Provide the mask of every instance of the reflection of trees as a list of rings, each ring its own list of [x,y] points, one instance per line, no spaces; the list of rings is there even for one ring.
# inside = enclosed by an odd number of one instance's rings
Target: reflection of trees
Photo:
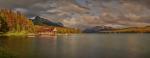
[[[31,51],[32,52],[33,52],[32,49],[33,51],[32,46],[32,39],[30,39],[24,36],[13,36],[9,37],[2,37],[2,39],[0,41],[1,42],[3,43],[0,43],[2,46],[0,46],[3,50],[2,50],[4,54],[5,52],[5,55],[10,54],[7,56],[12,55],[18,58],[28,58],[29,55],[32,55]],[[2,57],[0,57],[0,58],[4,58]],[[10,58],[12,57],[7,57]],[[0,52],[1,54],[1,50]]]
[[[1,48],[0,46],[0,58],[16,58],[16,55],[9,51],[4,48]]]
[[[56,52],[56,42],[57,36],[47,37],[43,37],[29,38],[25,36],[12,36],[8,37],[0,37],[1,38],[0,41],[0,49],[1,47],[3,51],[3,55],[5,52],[5,55],[8,55],[8,56],[8,58],[11,58],[9,55],[11,56],[12,55],[12,57],[13,58],[13,57],[20,58],[31,58],[29,57],[33,58],[32,57],[36,58],[41,57],[46,58],[46,56],[53,56],[51,57],[47,57],[49,58],[53,58],[55,57],[55,53],[53,52]],[[4,58],[6,57],[1,57],[2,53],[1,55],[0,53],[0,58]],[[0,52],[1,53],[1,49]]]
[[[15,52],[14,54],[12,51],[5,47],[6,46],[5,43],[7,40],[6,38],[9,38],[5,36],[0,36],[1,40],[0,38],[0,58],[16,58]]]

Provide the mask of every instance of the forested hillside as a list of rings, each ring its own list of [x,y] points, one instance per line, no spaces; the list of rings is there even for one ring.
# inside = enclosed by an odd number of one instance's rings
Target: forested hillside
[[[14,11],[7,9],[1,9],[0,12],[0,24],[1,24],[0,28],[0,32],[4,32],[4,33],[9,31],[10,32],[22,32],[20,31],[33,32],[34,30],[34,26],[32,22],[33,21],[27,20],[29,19],[19,12],[15,11]]]
[[[52,29],[56,28],[57,29],[57,33],[65,34],[66,33],[80,33],[82,32],[78,29],[71,28],[63,27],[51,26],[43,26],[35,25],[35,32],[41,31],[45,31],[44,28]],[[48,32],[48,31],[47,30],[47,32]]]
[[[13,33],[17,34],[15,33],[19,34],[17,33],[21,34],[19,33],[23,34],[32,33],[37,33],[37,29],[39,32],[39,30],[43,30],[43,28],[48,28],[52,29],[53,28],[57,28],[58,32],[56,33],[79,33],[80,31],[80,30],[72,28],[62,27],[64,25],[62,24],[52,22],[42,21],[42,23],[47,23],[43,25],[35,24],[32,23],[34,22],[26,17],[26,16],[19,12],[8,9],[1,9],[0,12],[0,33],[8,33],[15,34]],[[48,30],[47,32],[49,32]]]

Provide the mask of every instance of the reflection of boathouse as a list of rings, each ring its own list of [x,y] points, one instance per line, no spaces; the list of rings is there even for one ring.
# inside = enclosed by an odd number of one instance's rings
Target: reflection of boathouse
[[[55,28],[39,28],[41,29],[37,31],[39,35],[55,35],[57,33],[57,29]]]

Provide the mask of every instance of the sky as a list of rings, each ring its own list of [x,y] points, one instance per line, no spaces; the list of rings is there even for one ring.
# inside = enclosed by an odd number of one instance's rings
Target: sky
[[[57,21],[62,22],[65,26],[69,27],[78,28],[85,28],[93,26],[101,26],[103,25],[115,27],[133,27],[138,26],[138,27],[142,26],[146,26],[150,25],[150,0],[0,0],[0,8],[7,8],[12,9],[16,11],[19,11],[26,15],[27,17],[32,18],[36,16],[40,16],[44,18],[48,19],[52,21]]]

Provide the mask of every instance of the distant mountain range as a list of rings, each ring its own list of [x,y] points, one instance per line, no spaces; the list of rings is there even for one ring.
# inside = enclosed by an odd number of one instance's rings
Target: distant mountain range
[[[63,27],[64,25],[60,22],[53,22],[47,19],[39,17],[40,16],[36,16],[33,20],[32,18],[32,22],[36,25],[39,25],[44,26],[42,25],[52,26]]]
[[[149,33],[150,31],[150,26],[140,27],[135,27],[121,28],[115,28],[108,26],[94,26],[96,27],[91,27],[86,29],[81,32],[86,33],[102,33],[113,32],[126,33]]]
[[[120,29],[116,29],[112,30],[112,32],[116,32],[125,33],[150,33],[150,26],[146,26],[142,27],[131,27]]]
[[[83,30],[82,32],[85,33],[103,33],[114,32],[127,33],[132,33],[145,32],[150,32],[150,26],[140,27],[134,27],[122,28],[118,28],[111,26],[103,25],[105,26],[99,26],[89,27]],[[32,22],[36,25],[45,26],[49,26],[62,27],[66,27],[60,22],[54,22],[44,18],[42,18],[38,16],[36,16],[33,20],[32,18]]]
[[[105,26],[97,26],[93,27],[90,27],[82,31],[85,33],[99,33],[104,32],[108,32],[114,29],[113,27]]]

